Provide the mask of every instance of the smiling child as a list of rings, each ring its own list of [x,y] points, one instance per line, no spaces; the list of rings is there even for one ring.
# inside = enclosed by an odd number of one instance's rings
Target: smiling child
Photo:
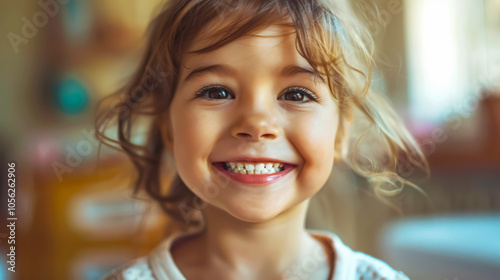
[[[377,194],[400,192],[402,187],[386,190],[385,185],[400,186],[407,182],[397,174],[398,158],[425,168],[425,160],[414,141],[384,100],[369,90],[371,56],[369,41],[346,5],[341,5],[340,1],[286,0],[237,1],[221,0],[171,0],[152,23],[147,51],[137,73],[125,89],[110,97],[114,101],[111,108],[102,108],[97,124],[99,138],[105,143],[114,143],[103,134],[110,120],[116,119],[118,123],[118,143],[135,164],[138,174],[136,190],[144,189],[161,205],[167,214],[180,223],[183,229],[168,237],[147,256],[135,260],[111,273],[106,279],[289,279],[333,279],[337,280],[372,279],[408,279],[404,274],[393,269],[382,261],[348,248],[331,232],[307,230],[304,225],[309,201],[326,183],[335,161],[343,161],[372,182]],[[359,115],[377,129],[385,144],[378,148],[387,158],[384,165],[374,166],[358,159],[359,153],[349,137],[349,128]],[[143,146],[132,143],[130,130],[137,125],[136,116],[146,116],[150,119],[147,143]],[[159,178],[162,172],[173,172],[175,176],[166,194]],[[137,85],[147,85],[143,91]]]

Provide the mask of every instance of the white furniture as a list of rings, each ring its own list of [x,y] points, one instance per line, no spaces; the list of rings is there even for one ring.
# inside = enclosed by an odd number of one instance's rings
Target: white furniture
[[[389,225],[381,236],[381,251],[383,255],[382,259],[386,260],[395,268],[403,271],[413,280],[500,280],[500,213],[492,213],[458,216],[443,216],[420,218],[404,219]]]

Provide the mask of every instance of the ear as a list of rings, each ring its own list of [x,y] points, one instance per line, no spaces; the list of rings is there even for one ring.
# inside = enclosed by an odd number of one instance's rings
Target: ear
[[[165,148],[168,153],[173,154],[173,147],[172,128],[170,118],[168,112],[163,114],[158,115],[155,119],[155,124],[158,128],[160,132],[163,144]]]

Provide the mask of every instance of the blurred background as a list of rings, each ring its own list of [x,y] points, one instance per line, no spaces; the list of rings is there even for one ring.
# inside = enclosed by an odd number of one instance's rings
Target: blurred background
[[[98,146],[93,132],[94,112],[97,101],[116,90],[125,83],[137,65],[145,42],[144,32],[148,23],[164,2],[160,0],[64,0],[14,1],[0,0],[0,90],[0,157],[2,165],[1,221],[7,221],[7,162],[16,162],[16,274],[6,270],[9,229],[0,226],[0,279],[99,279],[111,269],[133,258],[144,255],[165,236],[168,219],[146,198],[131,198],[132,166],[122,154],[103,146],[97,161]],[[430,162],[431,177],[423,181],[412,168],[400,171],[406,178],[413,179],[426,193],[429,198],[408,187],[396,201],[402,215],[373,196],[367,183],[343,165],[336,166],[328,183],[312,201],[307,222],[307,228],[334,231],[350,247],[380,258],[415,279],[500,280],[500,0],[377,0],[378,16],[370,4],[360,5],[368,15],[367,25],[377,45],[376,68],[373,77],[373,89],[387,96],[418,140]]]

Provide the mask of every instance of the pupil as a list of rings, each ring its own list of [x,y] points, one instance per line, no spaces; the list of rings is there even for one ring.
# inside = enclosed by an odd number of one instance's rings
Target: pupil
[[[294,92],[293,94],[292,92],[291,99],[291,100],[295,101],[299,101],[303,99],[303,98],[302,94],[298,92]]]
[[[225,91],[226,90],[218,89],[213,89],[215,90],[210,90],[209,93],[208,92],[210,98],[217,99],[221,99],[226,98],[227,94]]]

